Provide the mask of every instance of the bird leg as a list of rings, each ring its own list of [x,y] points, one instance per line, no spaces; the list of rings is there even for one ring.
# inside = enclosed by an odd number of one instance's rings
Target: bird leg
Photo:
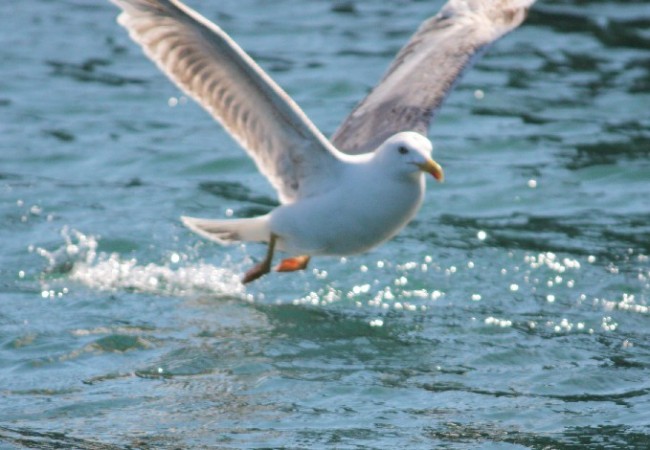
[[[304,270],[307,266],[310,260],[310,256],[305,255],[291,258],[283,259],[280,264],[275,267],[275,270],[279,272],[289,272],[293,271]]]
[[[263,261],[259,263],[246,272],[246,273],[242,279],[242,283],[245,284],[249,283],[257,279],[270,272],[272,259],[274,252],[276,240],[276,236],[273,234],[271,234],[268,247],[267,249],[267,253]]]

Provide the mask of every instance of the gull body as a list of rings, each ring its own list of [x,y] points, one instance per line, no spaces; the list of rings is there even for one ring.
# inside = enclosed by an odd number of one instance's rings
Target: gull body
[[[271,235],[275,238],[275,249],[305,258],[317,255],[348,255],[365,252],[394,236],[414,217],[423,202],[426,186],[424,174],[429,171],[436,179],[442,180],[442,170],[431,158],[432,145],[428,139],[414,132],[402,132],[390,138],[373,153],[344,156],[337,173],[319,194],[277,207],[267,215],[249,219],[229,220],[211,220],[184,217],[183,221],[189,228],[207,238],[223,243],[234,241],[252,241],[269,242]]]
[[[416,133],[404,132],[390,139],[372,154],[350,157],[336,186],[321,195],[278,207],[269,216],[270,231],[278,236],[278,248],[290,254],[327,255],[348,255],[367,251],[394,236],[415,216],[423,201],[425,192],[425,177],[421,167],[429,162],[431,147],[429,140]],[[400,148],[409,150],[406,154],[399,154]],[[350,184],[345,180],[354,180]]]
[[[272,211],[269,216],[269,227],[271,232],[278,236],[278,249],[294,255],[349,255],[365,252],[395,236],[415,215],[421,206],[425,191],[425,183],[423,174],[410,174],[404,177],[396,176],[392,173],[385,174],[371,169],[373,164],[352,164],[346,168],[342,179],[350,178],[358,182],[346,187],[338,187],[320,196],[281,206]]]
[[[131,37],[172,81],[207,110],[247,152],[275,189],[282,204],[267,215],[247,219],[217,220],[182,217],[183,224],[204,237],[223,243],[238,241],[268,242],[268,249],[265,259],[244,276],[245,283],[268,273],[275,249],[291,254],[276,268],[282,272],[304,269],[312,255],[346,255],[366,251],[392,237],[413,218],[423,201],[425,186],[424,172],[442,181],[442,169],[431,157],[432,143],[425,137],[434,114],[462,73],[490,44],[522,23],[533,0],[449,0],[438,14],[426,20],[400,51],[377,86],[358,104],[329,140],[323,135],[298,106],[221,28],[178,0],[110,0],[123,10],[117,21],[128,30]]]

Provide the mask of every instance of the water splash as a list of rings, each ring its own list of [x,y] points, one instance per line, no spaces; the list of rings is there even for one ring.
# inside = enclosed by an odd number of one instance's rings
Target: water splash
[[[199,262],[192,262],[188,256],[177,252],[172,252],[164,263],[142,263],[135,258],[126,258],[118,253],[110,253],[98,252],[98,241],[97,237],[64,227],[61,233],[65,244],[52,251],[41,248],[35,249],[36,253],[45,258],[48,264],[41,281],[43,298],[60,297],[68,292],[68,288],[53,289],[51,284],[59,284],[55,277],[62,274],[68,280],[102,291],[131,291],[161,295],[190,296],[205,293],[225,295],[250,299],[239,280],[238,271]]]

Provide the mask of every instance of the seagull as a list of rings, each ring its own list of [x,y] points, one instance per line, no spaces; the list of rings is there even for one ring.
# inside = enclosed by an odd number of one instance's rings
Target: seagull
[[[122,10],[117,20],[152,61],[182,90],[210,113],[246,151],[277,192],[281,204],[266,215],[249,218],[221,220],[181,217],[183,224],[203,237],[224,244],[241,241],[268,243],[265,258],[245,273],[241,282],[248,283],[270,272],[276,250],[289,254],[274,268],[281,273],[306,269],[312,255],[344,256],[365,252],[395,236],[416,214],[424,200],[426,173],[443,182],[443,169],[432,158],[432,145],[426,134],[435,113],[463,72],[492,43],[521,24],[534,0],[449,0],[438,13],[425,21],[398,54],[379,83],[353,110],[330,139],[326,138],[299,107],[225,31],[179,0],[110,0]]]

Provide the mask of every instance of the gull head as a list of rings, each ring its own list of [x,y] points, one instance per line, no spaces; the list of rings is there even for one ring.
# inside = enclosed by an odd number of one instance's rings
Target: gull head
[[[443,171],[440,165],[432,159],[431,155],[433,146],[430,140],[419,133],[409,131],[395,134],[389,138],[379,147],[375,153],[375,159],[381,164],[388,167],[397,175],[404,175],[410,177],[418,177],[424,172],[431,174],[437,181],[443,181],[444,177]]]

